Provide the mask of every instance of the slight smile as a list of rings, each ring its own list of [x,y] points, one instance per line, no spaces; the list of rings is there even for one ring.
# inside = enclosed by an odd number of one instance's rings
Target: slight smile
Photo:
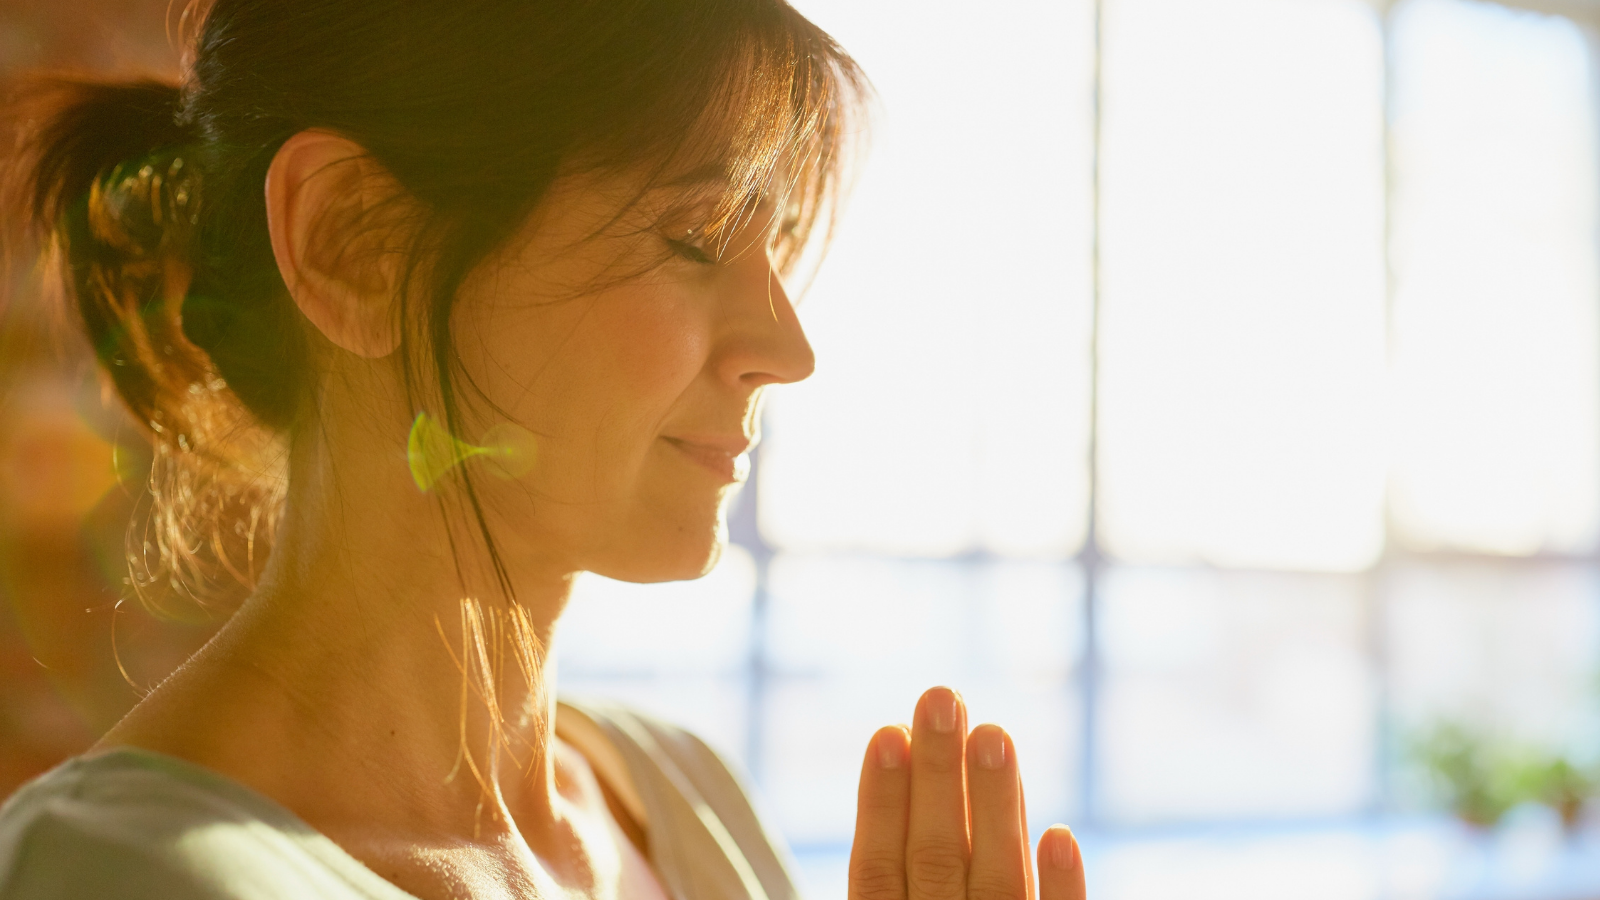
[[[741,436],[736,438],[697,437],[693,438],[669,437],[662,438],[691,461],[728,483],[741,483],[749,476],[749,451],[754,444]]]

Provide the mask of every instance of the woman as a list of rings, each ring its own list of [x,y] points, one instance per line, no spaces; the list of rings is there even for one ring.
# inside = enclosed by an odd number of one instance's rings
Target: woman
[[[222,631],[87,753],[19,791],[0,814],[0,897],[275,898],[796,897],[782,851],[717,755],[685,732],[614,706],[557,704],[549,646],[576,572],[644,582],[697,577],[714,564],[724,539],[724,500],[743,477],[765,387],[806,378],[813,358],[784,287],[832,218],[866,83],[844,51],[780,0],[452,0],[215,0],[198,25],[185,84],[48,81],[19,99],[22,140],[8,195],[58,254],[63,280],[113,385],[158,446],[154,515],[134,567],[145,590],[194,588],[223,571],[250,590]],[[1045,833],[1035,888],[1013,744],[995,725],[969,731],[959,696],[937,687],[921,698],[910,727],[888,726],[873,736],[864,762],[849,891],[862,900],[1082,897],[1081,857],[1065,827]]]

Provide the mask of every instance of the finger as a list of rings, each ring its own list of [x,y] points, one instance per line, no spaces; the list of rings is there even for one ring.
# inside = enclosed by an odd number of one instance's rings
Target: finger
[[[964,762],[965,710],[957,693],[941,686],[925,692],[917,707],[912,733],[910,817],[906,849],[906,879],[909,900],[959,900],[965,895],[969,845]]]
[[[966,757],[971,825],[971,856],[967,884],[967,900],[1026,900],[1028,893],[1029,843],[1022,822],[1020,807],[1020,780],[1014,749],[1008,735],[998,726],[986,724],[974,729],[967,741]]]
[[[848,900],[906,900],[905,851],[911,785],[910,754],[910,736],[904,726],[888,726],[878,731],[869,743],[863,765],[858,795],[858,809],[849,867]]]
[[[1019,826],[1022,834],[1027,835],[1029,831],[1026,807],[1026,794],[1025,787],[1022,783],[1019,766],[1018,785],[1019,819]],[[1024,853],[1027,860],[1027,900],[1037,900],[1038,896],[1033,861],[1030,854]]]
[[[1055,825],[1046,831],[1039,843],[1038,860],[1040,900],[1086,900],[1085,878],[1081,850],[1070,830],[1065,825]]]

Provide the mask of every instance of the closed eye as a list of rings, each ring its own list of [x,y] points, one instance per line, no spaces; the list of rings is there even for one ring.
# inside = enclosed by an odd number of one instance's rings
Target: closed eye
[[[703,247],[689,241],[668,238],[664,238],[665,242],[675,255],[694,263],[704,265],[714,265],[717,260],[710,255]]]

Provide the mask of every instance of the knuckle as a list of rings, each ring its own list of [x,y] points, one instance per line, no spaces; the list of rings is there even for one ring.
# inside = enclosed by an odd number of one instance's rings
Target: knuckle
[[[974,873],[969,880],[967,890],[967,900],[1023,900],[1026,892],[1016,880],[996,873],[982,874]]]
[[[858,799],[858,808],[860,812],[870,814],[877,818],[891,820],[897,817],[903,821],[906,811],[906,802],[905,797],[883,793],[865,793]]]
[[[915,896],[929,900],[953,900],[966,894],[966,862],[964,848],[952,841],[928,841],[908,849],[908,885]]]
[[[959,752],[938,752],[930,751],[918,760],[918,769],[929,774],[940,775],[958,776],[965,768],[965,762],[964,755]]]
[[[899,858],[874,854],[852,859],[849,874],[850,900],[905,900],[905,873]]]

